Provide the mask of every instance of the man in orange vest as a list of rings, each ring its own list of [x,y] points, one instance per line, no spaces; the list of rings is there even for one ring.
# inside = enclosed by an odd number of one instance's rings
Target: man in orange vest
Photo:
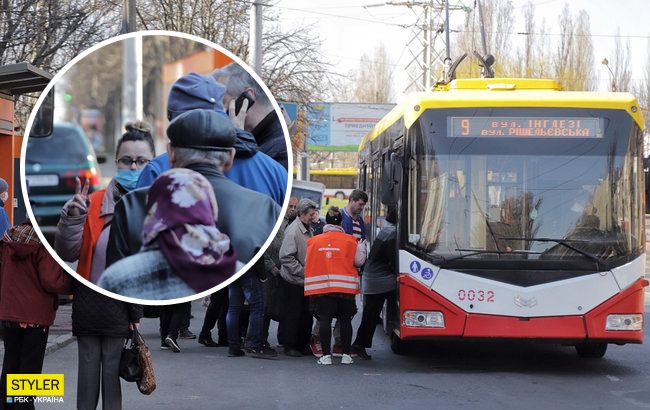
[[[352,318],[356,312],[355,295],[359,293],[359,277],[357,268],[365,264],[366,254],[366,247],[365,240],[357,242],[354,236],[345,233],[341,225],[342,217],[338,207],[331,207],[326,216],[326,223],[322,235],[315,236],[307,240],[307,250],[305,268],[305,279],[304,288],[305,296],[311,296],[315,312],[318,317],[323,355],[316,363],[323,365],[332,365],[331,352],[331,324],[333,317],[337,318],[341,326],[342,364],[352,364],[350,353],[352,334]]]

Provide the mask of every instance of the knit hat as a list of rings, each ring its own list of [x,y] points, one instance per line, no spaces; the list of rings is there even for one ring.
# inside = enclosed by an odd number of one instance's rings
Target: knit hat
[[[226,88],[212,77],[192,72],[181,77],[172,85],[168,98],[167,105],[167,116],[170,121],[182,113],[194,109],[205,109],[217,112],[227,118],[223,104],[223,99],[226,92]]]

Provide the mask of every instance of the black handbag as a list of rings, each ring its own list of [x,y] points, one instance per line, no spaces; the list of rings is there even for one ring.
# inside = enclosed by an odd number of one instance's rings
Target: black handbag
[[[286,301],[288,296],[289,286],[283,279],[278,276],[270,275],[265,283],[266,287],[266,294],[268,303],[265,304],[266,315],[268,315],[272,320],[279,321],[284,320],[286,313]]]
[[[137,382],[142,378],[143,370],[139,358],[139,348],[134,334],[132,333],[131,337],[126,340],[121,354],[119,370],[119,376],[128,382]]]

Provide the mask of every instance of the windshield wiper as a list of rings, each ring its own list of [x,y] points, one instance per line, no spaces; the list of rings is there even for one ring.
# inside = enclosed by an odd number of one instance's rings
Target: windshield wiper
[[[579,240],[562,239],[550,238],[537,238],[515,237],[502,237],[499,239],[508,240],[521,240],[531,242],[554,242],[565,247],[574,251],[582,255],[596,263],[597,269],[601,270],[601,267],[607,270],[606,262],[602,259],[594,255],[579,249],[572,245],[567,242],[573,242],[586,243],[589,241]]]
[[[441,255],[433,254],[429,254],[433,257],[441,259],[443,263],[450,262],[456,260],[461,259],[472,256],[484,254],[496,254],[500,255],[517,254],[528,254],[532,252],[515,251],[509,252],[505,251],[493,250],[487,250],[465,249],[457,248],[456,251],[465,252],[469,252],[469,253],[447,258]]]

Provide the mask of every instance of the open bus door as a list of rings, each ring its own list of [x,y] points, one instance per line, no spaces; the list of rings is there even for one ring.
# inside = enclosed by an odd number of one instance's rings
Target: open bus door
[[[7,181],[9,185],[9,201],[4,205],[9,217],[10,223],[14,224],[26,219],[26,211],[22,195],[20,195],[20,174],[19,169],[20,154],[23,136],[15,133],[14,128],[14,99],[17,95],[41,91],[45,88],[52,78],[51,74],[26,63],[19,63],[0,67],[0,177]],[[44,103],[39,111],[39,117],[34,126],[34,136],[46,136],[51,133],[53,116],[52,101],[50,96],[48,103]]]

